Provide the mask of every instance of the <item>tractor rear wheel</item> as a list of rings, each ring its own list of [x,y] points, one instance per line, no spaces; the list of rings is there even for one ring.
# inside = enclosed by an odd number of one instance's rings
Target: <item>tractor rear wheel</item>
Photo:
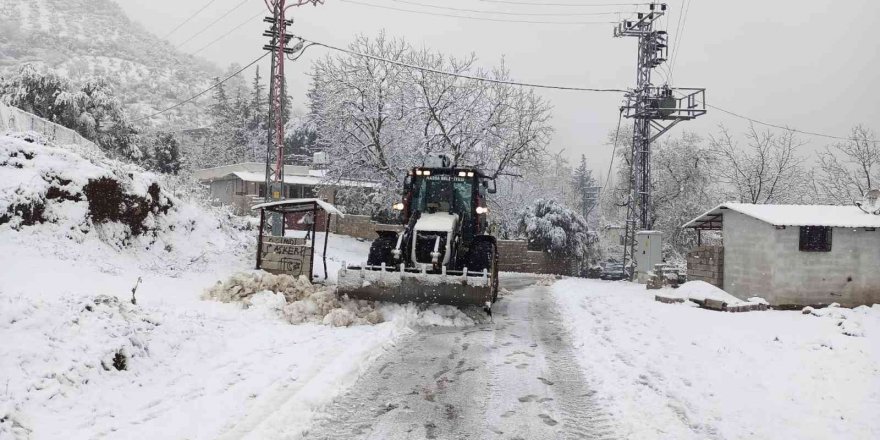
[[[381,235],[372,242],[368,256],[367,264],[373,266],[381,266],[383,262],[389,267],[393,266],[393,256],[392,252],[396,245],[397,238],[391,235]]]

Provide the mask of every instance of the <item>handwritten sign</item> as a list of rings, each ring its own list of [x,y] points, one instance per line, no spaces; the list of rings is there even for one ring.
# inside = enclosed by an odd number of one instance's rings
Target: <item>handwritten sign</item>
[[[311,246],[311,242],[303,238],[263,236],[260,259],[261,264],[260,268],[270,273],[291,275],[297,277],[301,275],[310,275],[312,251]]]

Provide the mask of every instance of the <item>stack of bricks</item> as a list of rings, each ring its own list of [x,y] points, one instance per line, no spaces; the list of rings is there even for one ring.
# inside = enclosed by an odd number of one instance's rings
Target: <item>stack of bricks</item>
[[[723,289],[723,262],[724,255],[722,246],[700,246],[688,253],[687,260],[687,277],[689,281],[698,280],[704,281],[717,287]]]

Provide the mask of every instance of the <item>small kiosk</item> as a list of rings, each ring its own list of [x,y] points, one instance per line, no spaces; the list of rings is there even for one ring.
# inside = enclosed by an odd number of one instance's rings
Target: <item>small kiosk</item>
[[[250,209],[260,211],[260,225],[258,235],[258,249],[256,255],[256,268],[275,274],[285,274],[297,277],[304,275],[311,281],[315,280],[314,273],[315,241],[320,212],[325,214],[324,229],[323,257],[324,279],[328,278],[326,259],[327,244],[329,237],[330,222],[333,215],[344,216],[335,206],[317,198],[306,198],[302,199],[290,199],[259,204]],[[267,212],[281,215],[283,236],[274,236],[267,232]],[[286,232],[291,217],[304,215],[311,220],[305,224],[306,229],[295,230],[303,235],[289,236]],[[303,224],[301,219],[297,224]]]

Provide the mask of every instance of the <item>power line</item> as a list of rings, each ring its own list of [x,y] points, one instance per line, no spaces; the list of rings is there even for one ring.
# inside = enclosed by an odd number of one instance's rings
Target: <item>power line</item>
[[[684,15],[681,21],[681,26],[680,30],[677,30],[677,34],[673,48],[674,48],[674,52],[670,67],[670,76],[674,75],[675,64],[676,64],[680,50],[681,37],[682,37],[684,31],[691,2],[690,0],[684,0],[683,5],[683,9],[682,14]]]
[[[342,2],[383,9],[417,14],[455,18],[482,21],[516,23],[541,24],[572,25],[583,25],[606,24],[611,24],[617,22],[605,21],[581,22],[542,21],[530,20],[498,19],[500,18],[479,17],[432,12],[401,8],[376,4],[353,0],[338,0]]]
[[[789,131],[802,134],[839,140],[850,141],[854,139],[850,138],[822,133],[806,131],[784,126],[774,124],[762,121],[746,116],[709,104],[705,104],[706,106],[738,118],[746,120],[753,123],[770,127]],[[872,142],[876,143],[880,142],[880,140]]]
[[[260,12],[233,28],[218,37],[209,43],[203,46],[190,54],[194,55],[213,45],[219,41],[227,37],[240,28],[249,23],[256,18],[264,15],[265,11],[261,8]]]
[[[358,52],[307,39],[300,36],[294,36],[302,41],[359,57],[368,58],[408,68],[438,74],[485,82],[525,87],[574,91],[595,92],[605,92],[624,93],[628,91],[623,89],[601,88],[591,88],[547,85],[503,80],[453,73],[410,64]]]
[[[509,4],[514,5],[523,5],[538,6],[542,7],[546,6],[565,7],[597,7],[620,6],[637,6],[648,5],[651,3],[546,3],[523,1],[499,0],[478,0],[487,3]]]
[[[623,111],[622,109],[619,114],[619,117],[613,145],[613,148],[605,183],[603,187],[599,190],[601,195],[602,191],[608,187],[613,167],[614,159],[616,155],[616,152],[622,119]]]
[[[210,0],[209,2],[196,11],[182,22],[179,24],[165,35],[161,38],[166,39],[172,34],[194,18],[198,15],[210,5],[218,0]]]
[[[588,16],[611,15],[617,15],[630,12],[626,11],[597,12],[577,13],[523,13],[500,11],[493,11],[474,9],[458,8],[442,6],[406,0],[391,0],[395,2],[436,9],[464,12],[468,12],[484,14],[490,14],[510,16]]]
[[[236,76],[270,54],[270,52],[267,52],[255,59],[245,66],[218,82],[190,97],[171,106],[146,116],[132,120],[131,123],[134,123],[154,117],[179,107],[187,103],[192,101],[206,93],[221,85],[230,79]]]
[[[215,20],[210,23],[199,31],[188,38],[182,42],[174,46],[179,48],[195,38],[200,35],[227,16],[245,4],[249,0],[242,0],[242,1]]]

